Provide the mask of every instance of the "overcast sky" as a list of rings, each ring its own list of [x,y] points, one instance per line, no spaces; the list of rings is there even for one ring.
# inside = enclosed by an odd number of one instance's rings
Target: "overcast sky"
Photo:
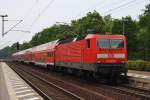
[[[18,41],[21,43],[31,40],[32,37],[35,33],[40,31],[46,28],[51,26],[57,22],[63,22],[70,23],[71,20],[81,18],[79,17],[85,16],[87,12],[91,12],[95,10],[99,12],[102,16],[104,16],[108,14],[111,14],[113,18],[119,18],[124,17],[129,15],[134,19],[138,20],[138,16],[144,12],[142,11],[149,2],[149,0],[0,0],[0,15],[6,14],[8,15],[7,20],[23,20],[23,22],[18,25],[14,30],[17,30],[30,31],[30,33],[19,32],[17,31],[12,31],[10,32],[2,38],[0,34],[0,48],[0,49],[6,46],[6,45],[10,45]],[[5,32],[11,28],[11,27],[17,23],[17,21],[5,21]],[[1,34],[1,26],[2,28],[1,22],[2,24],[1,18],[0,20],[0,32]]]

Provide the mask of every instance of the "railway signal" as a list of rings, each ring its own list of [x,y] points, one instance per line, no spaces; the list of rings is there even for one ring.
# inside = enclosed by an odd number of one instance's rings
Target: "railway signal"
[[[19,48],[19,42],[16,43],[17,50],[19,50],[20,46]]]

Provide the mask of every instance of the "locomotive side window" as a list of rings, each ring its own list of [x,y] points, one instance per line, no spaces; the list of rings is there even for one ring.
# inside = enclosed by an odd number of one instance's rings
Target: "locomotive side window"
[[[90,39],[87,39],[86,42],[86,48],[90,48]]]

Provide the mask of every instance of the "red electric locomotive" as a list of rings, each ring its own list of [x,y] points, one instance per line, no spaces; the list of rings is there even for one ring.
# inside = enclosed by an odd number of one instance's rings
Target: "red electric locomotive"
[[[34,47],[30,49],[18,52],[14,54],[13,55],[13,59],[17,60],[21,60],[24,62],[28,61],[35,64],[42,65],[46,66],[46,67],[55,69],[56,70],[60,70],[64,72],[78,73],[82,73],[91,76],[91,77],[96,75],[101,76],[107,76],[107,77],[111,76],[111,78],[115,76],[115,77],[120,75],[122,74],[126,75],[127,73],[127,64],[126,66],[127,61],[126,40],[125,36],[121,35],[105,35],[91,34],[87,34],[89,35],[83,37],[70,39],[64,40],[58,40],[54,41],[38,46]]]

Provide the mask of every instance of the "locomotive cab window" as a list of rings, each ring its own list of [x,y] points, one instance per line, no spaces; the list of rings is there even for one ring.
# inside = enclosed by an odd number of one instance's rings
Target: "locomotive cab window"
[[[86,42],[86,48],[90,48],[90,39],[87,39]]]
[[[119,49],[124,48],[124,43],[123,39],[111,39],[111,48],[115,49]]]
[[[123,39],[112,39],[100,38],[102,39],[97,39],[97,46],[98,48],[107,49],[111,49],[109,48],[114,49],[120,49],[124,48],[124,43]]]
[[[99,48],[106,49],[110,48],[110,40],[108,39],[103,38],[101,39],[97,39],[97,47]]]

